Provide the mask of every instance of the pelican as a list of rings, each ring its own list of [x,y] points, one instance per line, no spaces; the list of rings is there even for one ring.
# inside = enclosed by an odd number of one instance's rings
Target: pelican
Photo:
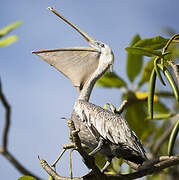
[[[130,129],[128,124],[124,118],[120,115],[107,110],[89,102],[90,95],[95,84],[98,79],[107,71],[111,70],[114,62],[114,56],[112,51],[109,46],[101,42],[97,41],[88,35],[58,13],[52,8],[48,8],[55,14],[79,32],[87,41],[91,47],[81,47],[69,48],[34,51],[33,52],[62,73],[69,79],[70,79],[73,85],[77,88],[79,95],[75,103],[71,118],[75,125],[76,129],[80,129],[79,136],[82,143],[93,151],[88,155],[93,155],[98,152],[105,156],[107,160],[102,170],[103,171],[107,168],[111,161],[114,157],[121,158],[128,160],[137,164],[141,164],[147,159],[144,149],[135,133]]]

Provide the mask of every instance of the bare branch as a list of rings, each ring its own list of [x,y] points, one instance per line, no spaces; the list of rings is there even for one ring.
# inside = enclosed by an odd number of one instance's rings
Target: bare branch
[[[18,171],[24,175],[27,175],[32,176],[38,180],[42,179],[40,178],[39,177],[35,175],[31,172],[28,170],[22,165],[21,164],[10,152],[6,151],[4,151],[1,147],[0,149],[0,153],[14,166]]]
[[[168,62],[172,69],[177,82],[178,87],[179,89],[179,64],[173,64],[175,63],[168,61],[170,62]]]
[[[159,172],[164,169],[172,166],[177,165],[179,164],[179,155],[175,156],[172,156],[167,158],[167,156],[163,156],[159,158],[160,162],[145,169],[132,173],[124,175],[122,175],[122,179],[134,179],[146,176],[147,175],[148,175]],[[109,180],[117,180],[118,178],[116,177],[111,179]],[[121,179],[121,176],[120,177]]]
[[[43,167],[46,172],[56,180],[68,180],[69,179],[70,180],[71,178],[62,177],[55,172],[48,164],[45,160],[40,160],[40,158],[39,158],[41,166]],[[78,179],[79,180],[80,178],[75,179],[77,180]]]
[[[128,104],[128,100],[124,100],[120,106],[116,111],[118,114],[121,114],[127,106]]]
[[[0,81],[0,99],[4,107],[6,112],[5,118],[6,122],[5,120],[5,125],[3,133],[3,142],[2,147],[5,152],[7,149],[8,139],[8,135],[10,124],[10,119],[11,109],[10,105],[9,105],[7,100],[2,90],[1,79]]]
[[[165,53],[168,48],[174,39],[178,38],[179,37],[179,33],[175,34],[172,36],[164,47],[162,51],[162,53]]]
[[[24,175],[27,175],[35,177],[35,178],[40,180],[41,179],[37,176],[36,176],[28,170],[16,159],[15,158],[7,149],[8,143],[8,135],[11,121],[10,117],[11,113],[11,108],[2,90],[2,85],[0,80],[0,101],[1,101],[3,106],[4,106],[6,112],[5,113],[5,125],[2,137],[3,140],[2,147],[0,147],[0,152],[17,170]]]
[[[140,178],[145,176],[148,175],[159,172],[164,169],[179,164],[179,155],[177,156],[172,156],[170,157],[166,156],[162,156],[158,158],[158,163],[154,165],[152,165],[140,170],[133,173],[127,174],[114,175],[108,174],[100,174],[102,175],[97,177],[95,171],[94,173],[90,173],[80,178],[73,178],[71,179],[74,180],[92,180],[98,178],[96,179],[103,180],[128,180]],[[47,163],[45,160],[40,160],[40,162],[42,166],[46,171],[49,175],[50,175],[56,180],[69,180],[72,178],[63,177],[62,177],[55,172]]]
[[[72,169],[72,160],[71,159],[72,153],[74,149],[71,149],[69,154],[69,158],[70,170],[70,178],[74,177],[73,176]]]
[[[130,161],[124,160],[132,169],[137,170],[138,169],[140,165],[134,163]]]

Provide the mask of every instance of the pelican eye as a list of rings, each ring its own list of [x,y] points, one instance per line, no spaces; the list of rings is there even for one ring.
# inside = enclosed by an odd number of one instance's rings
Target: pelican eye
[[[104,48],[105,46],[105,44],[100,42],[96,42],[96,45],[100,48]]]
[[[101,47],[105,47],[103,43],[100,44]]]
[[[98,42],[97,41],[97,45],[100,47],[105,47],[104,43]]]

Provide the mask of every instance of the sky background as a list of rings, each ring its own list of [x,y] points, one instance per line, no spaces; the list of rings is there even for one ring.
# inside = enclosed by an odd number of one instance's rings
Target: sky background
[[[167,37],[162,27],[170,27],[179,32],[179,0],[152,0],[148,1],[144,0],[137,0],[133,1],[129,0],[124,1],[120,0],[113,0],[109,1],[105,0],[92,0],[88,1],[80,0],[34,0],[28,1],[20,0],[16,1],[8,0],[1,0],[0,23],[0,28],[22,19],[24,23],[9,34],[19,35],[19,40],[15,43],[7,47],[0,48],[0,76],[5,94],[12,107],[12,121],[9,136],[9,140],[8,149],[23,165],[37,175],[47,179],[48,175],[41,167],[37,156],[46,159],[49,163],[53,162],[62,150],[61,145],[69,143],[68,136],[69,132],[65,121],[60,119],[62,117],[70,117],[74,103],[77,97],[77,92],[69,80],[38,57],[30,52],[33,50],[39,50],[59,48],[79,46],[87,46],[86,42],[78,33],[47,9],[48,6],[51,6],[73,23],[94,38],[107,44],[112,48],[115,56],[115,62],[114,69],[120,77],[128,81],[125,73],[126,59],[126,51],[123,49],[128,46],[130,41],[135,34],[139,33],[143,39],[159,35]],[[118,106],[121,102],[120,91],[116,89],[111,90],[95,87],[91,96],[90,101],[101,106],[108,102]],[[0,154],[0,175],[1,179],[15,180],[22,175]],[[89,171],[83,164],[79,155],[74,152],[72,158],[74,176],[83,175]],[[68,151],[59,162],[57,171],[62,175],[69,176]],[[1,136],[4,124],[4,109],[0,103],[0,134]],[[0,143],[2,143],[2,138],[0,138]]]

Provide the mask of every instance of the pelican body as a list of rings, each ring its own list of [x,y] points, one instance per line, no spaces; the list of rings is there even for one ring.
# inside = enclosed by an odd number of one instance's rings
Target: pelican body
[[[109,46],[101,42],[95,40],[81,30],[58,13],[54,9],[48,8],[80,33],[88,42],[91,47],[92,48],[84,47],[57,49],[37,51],[32,51],[46,61],[48,63],[53,66],[71,80],[73,85],[78,89],[79,95],[77,101],[75,102],[74,109],[72,113],[72,119],[75,125],[76,129],[80,129],[79,136],[82,143],[93,151],[89,155],[93,155],[98,152],[99,152],[108,159],[103,169],[104,171],[110,163],[113,157],[123,158],[137,164],[142,164],[147,158],[144,150],[138,138],[132,130],[130,129],[128,124],[124,118],[120,115],[107,110],[100,107],[89,102],[90,95],[93,88],[96,82],[106,71],[110,70],[114,62],[114,56],[112,51]]]

